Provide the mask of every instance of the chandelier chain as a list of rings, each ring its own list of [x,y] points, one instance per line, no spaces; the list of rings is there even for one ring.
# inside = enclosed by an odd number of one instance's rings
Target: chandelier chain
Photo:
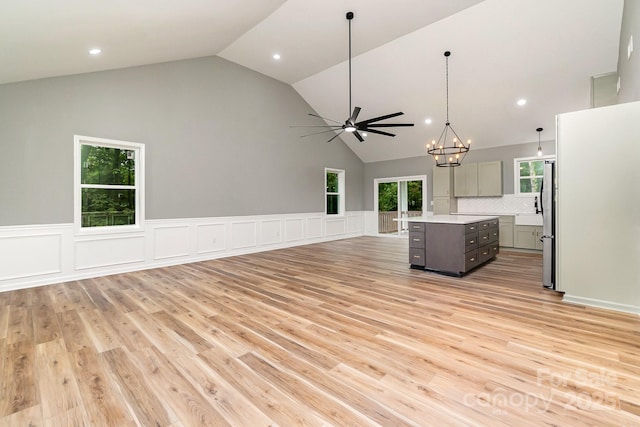
[[[445,57],[446,63],[446,123],[449,124],[449,90],[448,85],[449,81],[448,60],[448,56]]]

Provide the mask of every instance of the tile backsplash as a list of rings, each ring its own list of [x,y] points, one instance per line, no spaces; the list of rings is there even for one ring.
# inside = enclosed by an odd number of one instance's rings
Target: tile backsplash
[[[535,214],[534,196],[526,197],[516,196],[512,194],[506,194],[501,197],[467,197],[457,198],[458,213],[476,213],[499,214]]]

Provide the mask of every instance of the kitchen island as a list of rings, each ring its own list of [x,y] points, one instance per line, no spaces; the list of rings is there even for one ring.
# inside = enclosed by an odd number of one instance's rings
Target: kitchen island
[[[499,216],[445,215],[434,215],[423,217],[414,217],[404,220],[408,222],[409,236],[409,261],[412,268],[429,270],[449,275],[461,276],[473,269],[480,266],[493,259],[499,252]]]

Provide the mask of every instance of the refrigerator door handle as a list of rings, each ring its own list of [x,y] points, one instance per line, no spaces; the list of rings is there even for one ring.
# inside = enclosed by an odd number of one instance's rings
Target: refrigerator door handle
[[[541,243],[544,239],[554,239],[554,236],[552,235],[542,235],[540,238]]]
[[[544,215],[544,210],[543,193],[544,183],[544,179],[543,179],[540,186],[540,194],[539,198],[540,202],[540,214]]]

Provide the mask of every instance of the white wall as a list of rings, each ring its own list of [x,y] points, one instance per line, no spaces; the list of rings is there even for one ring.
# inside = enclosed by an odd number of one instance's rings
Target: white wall
[[[640,102],[635,102],[558,115],[557,137],[558,203],[557,241],[558,249],[558,285],[566,301],[640,313]]]
[[[0,291],[4,291],[124,272],[212,259],[358,236],[364,235],[364,213],[359,212],[349,212],[343,217],[328,217],[322,213],[313,213],[157,220],[147,220],[143,232],[105,235],[75,236],[73,224],[62,224],[4,227],[0,227]]]

